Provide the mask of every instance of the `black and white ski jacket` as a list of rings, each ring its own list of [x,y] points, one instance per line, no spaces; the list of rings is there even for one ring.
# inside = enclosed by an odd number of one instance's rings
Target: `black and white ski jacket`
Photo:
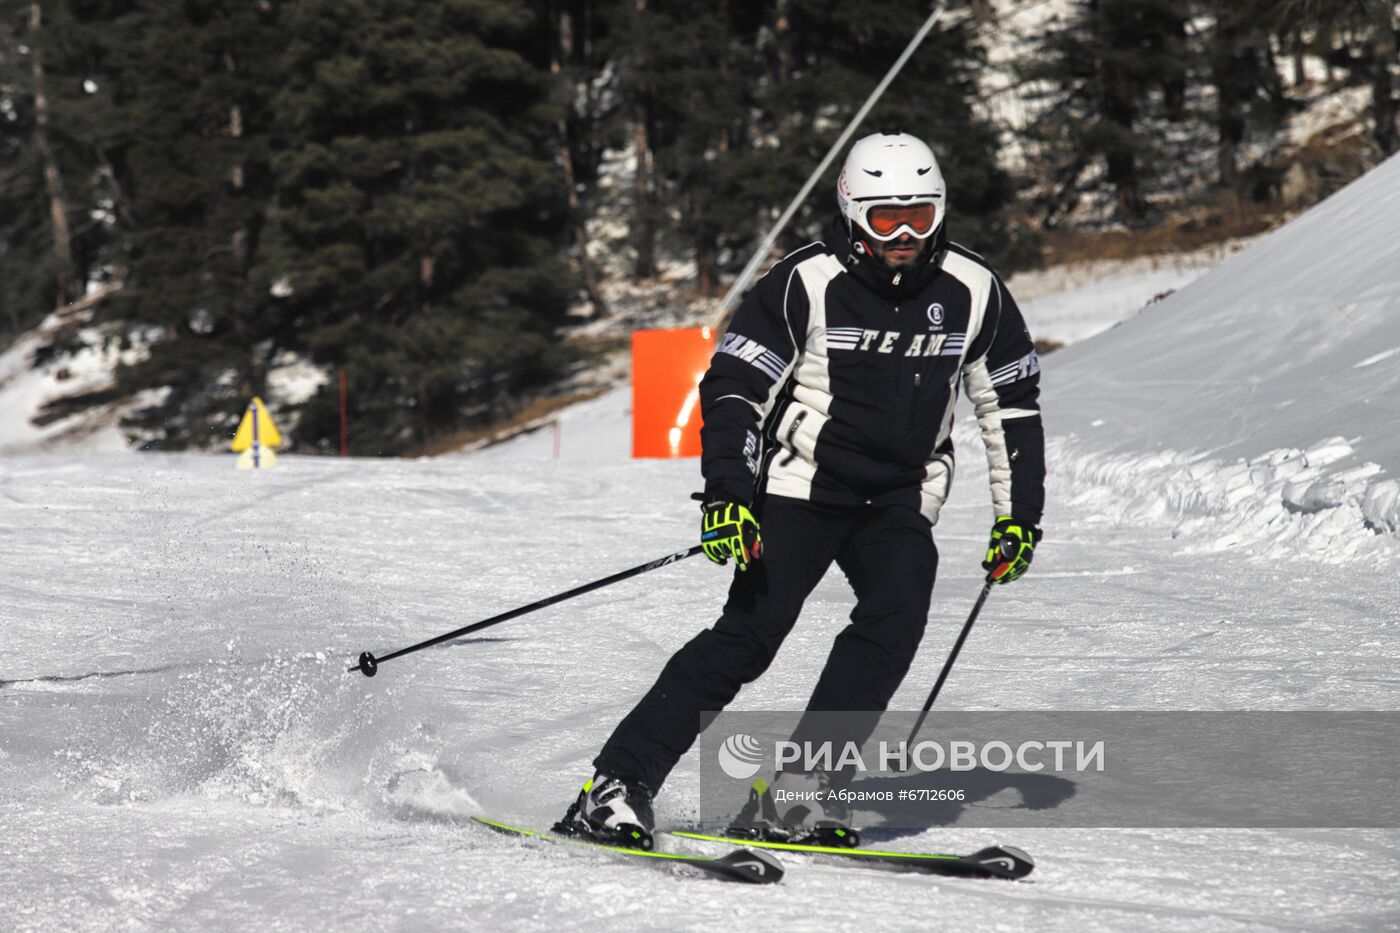
[[[973,404],[987,450],[994,512],[1039,526],[1044,502],[1044,434],[1038,405],[1039,363],[1023,317],[1002,281],[979,256],[953,243],[936,243],[925,263],[899,274],[853,251],[843,222],[839,217],[826,241],[809,244],[781,260],[747,293],[701,381],[703,470],[707,500],[722,498],[749,504],[766,493],[837,506],[905,504],[935,523],[954,476],[952,433],[955,402],[961,385]]]

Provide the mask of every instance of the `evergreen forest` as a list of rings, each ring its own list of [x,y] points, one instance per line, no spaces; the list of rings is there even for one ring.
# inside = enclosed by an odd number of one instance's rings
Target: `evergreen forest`
[[[690,296],[716,302],[767,230],[928,15],[932,4],[899,0],[0,0],[0,348],[59,309],[126,350],[112,386],[64,401],[71,406],[128,402],[124,425],[134,444],[157,450],[225,446],[250,395],[266,396],[303,453],[338,450],[340,373],[345,375],[353,455],[421,453],[455,432],[500,420],[583,364],[590,349],[569,337],[571,327],[612,316],[609,285],[622,278],[643,289],[681,263]],[[1188,198],[1276,208],[1298,184],[1272,155],[1310,61],[1365,102],[1350,159],[1313,160],[1306,185],[1316,199],[1397,149],[1397,13],[1389,0],[1059,0],[1057,13],[1013,52],[1011,93],[1037,116],[1018,123],[990,99],[985,75],[1011,0],[949,0],[944,16],[864,123],[865,130],[902,128],[931,141],[949,183],[951,236],[1009,272],[1036,266],[1075,235],[1159,229]],[[820,234],[833,216],[836,161],[777,245],[781,253]],[[272,372],[295,362],[324,375],[315,389],[292,401],[269,389]],[[57,329],[43,360],[74,350],[77,327]]]

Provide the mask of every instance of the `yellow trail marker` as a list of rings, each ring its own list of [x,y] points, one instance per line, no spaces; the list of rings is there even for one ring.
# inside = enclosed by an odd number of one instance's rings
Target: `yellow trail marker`
[[[283,443],[280,433],[271,418],[263,401],[255,396],[245,412],[231,445],[232,452],[242,452],[237,463],[238,469],[264,469],[273,467],[277,460],[272,448]]]

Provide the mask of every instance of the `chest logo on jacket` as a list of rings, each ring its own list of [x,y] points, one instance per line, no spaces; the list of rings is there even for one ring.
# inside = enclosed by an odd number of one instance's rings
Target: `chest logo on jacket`
[[[852,351],[891,354],[898,352],[907,357],[961,356],[964,347],[966,334],[916,333],[906,339],[904,334],[899,331],[845,327],[837,327],[826,330],[827,351]]]
[[[929,305],[926,312],[932,329],[937,330],[942,328],[944,321],[944,308],[941,303],[935,302]]]

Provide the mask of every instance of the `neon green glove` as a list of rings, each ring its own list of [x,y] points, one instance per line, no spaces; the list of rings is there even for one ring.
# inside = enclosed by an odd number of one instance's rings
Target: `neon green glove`
[[[703,505],[701,544],[705,555],[714,562],[723,566],[731,556],[740,571],[747,570],[750,563],[761,556],[762,543],[758,522],[747,506],[739,503],[723,501],[716,501]]]
[[[1002,584],[1016,580],[1028,570],[1033,558],[1034,547],[1042,536],[1041,530],[1035,526],[1020,522],[1010,517],[1002,516],[997,519],[991,532],[987,553],[981,565],[988,572],[987,580]]]

